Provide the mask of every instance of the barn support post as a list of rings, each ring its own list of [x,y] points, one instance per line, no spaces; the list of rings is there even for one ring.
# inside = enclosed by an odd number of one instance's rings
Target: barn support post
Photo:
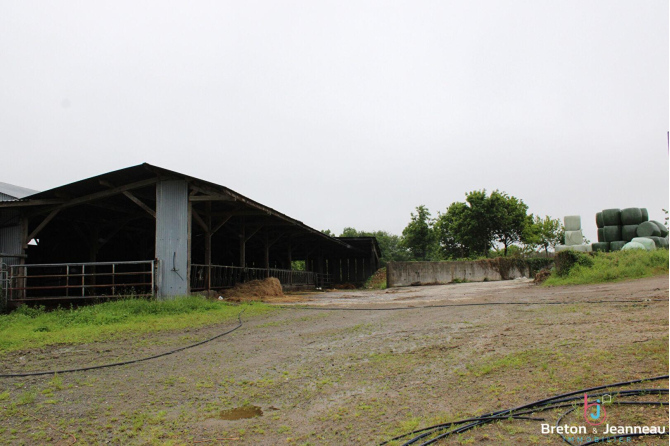
[[[267,279],[270,275],[269,268],[270,267],[269,262],[269,258],[270,242],[269,237],[267,231],[265,231],[264,238],[264,260],[265,276]]]
[[[318,279],[315,281],[315,285],[318,286],[323,286],[323,278],[324,264],[324,260],[323,256],[320,251],[319,252],[316,259],[316,270]]]
[[[239,237],[240,237],[240,245],[239,251],[240,257],[239,262],[239,266],[243,268],[246,267],[246,246],[245,227],[243,223],[242,225]]]
[[[356,283],[358,281],[357,264],[357,259],[355,258],[351,258],[350,261],[349,265],[350,269],[350,279],[352,283]]]
[[[27,249],[28,243],[31,239],[28,239],[29,221],[27,216],[22,215],[20,219],[22,247],[21,248],[22,257],[20,259],[20,264],[23,268],[20,269],[19,276],[25,276],[19,280],[16,286],[21,289],[18,294],[20,298],[26,298],[26,292],[27,278],[25,278],[27,275],[27,270],[25,267],[27,255]]]
[[[292,285],[293,281],[293,277],[292,256],[292,250],[291,241],[289,240],[287,249],[287,253],[288,269],[292,271],[289,275],[289,284]]]
[[[188,183],[183,180],[164,180],[156,183],[156,224],[155,251],[160,269],[159,273],[160,281],[157,292],[158,298],[164,300],[189,293],[189,261],[191,208],[188,198]]]
[[[206,226],[205,237],[205,263],[207,266],[207,291],[211,290],[211,274],[212,252],[212,235],[213,237],[212,228],[211,201],[206,203],[206,211],[205,222]]]

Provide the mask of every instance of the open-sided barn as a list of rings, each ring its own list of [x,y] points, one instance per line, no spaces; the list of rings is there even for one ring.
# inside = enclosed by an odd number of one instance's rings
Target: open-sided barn
[[[145,163],[96,176],[10,201],[0,201],[0,259],[5,265],[3,290],[9,303],[35,299],[64,299],[155,294],[161,299],[201,290],[225,288],[241,281],[272,276],[277,278],[285,285],[327,286],[336,283],[361,283],[379,267],[379,248],[374,238],[339,238],[331,237],[271,208],[267,207],[223,186]],[[297,271],[291,267],[294,261],[305,261],[305,271]]]

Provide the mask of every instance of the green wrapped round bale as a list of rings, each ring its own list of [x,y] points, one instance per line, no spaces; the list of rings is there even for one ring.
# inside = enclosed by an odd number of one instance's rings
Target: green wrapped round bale
[[[637,225],[642,223],[642,213],[640,208],[626,208],[621,210],[621,225]]]
[[[631,241],[633,238],[637,236],[637,230],[638,226],[639,225],[636,224],[632,225],[628,225],[622,226],[622,239],[627,242]]]
[[[627,242],[623,241],[612,241],[614,242],[610,242],[610,251],[618,251],[622,249],[623,247]]]
[[[604,226],[603,216],[602,212],[598,212],[596,215],[596,222],[597,228],[602,229]]]
[[[649,220],[649,217],[648,212],[646,208],[641,208],[642,217],[642,221],[644,222]]]
[[[639,224],[636,233],[638,237],[655,236],[661,236],[661,231],[655,223],[648,221]]]
[[[660,237],[664,237],[668,236],[669,231],[668,230],[665,226],[665,225],[658,221],[651,221],[651,223],[654,223],[658,228],[661,233]]]
[[[600,242],[596,243],[592,243],[592,251],[595,252],[608,252],[610,243],[608,242]]]
[[[640,243],[636,242],[628,242],[620,249],[623,250],[630,250],[639,249],[644,250],[646,249],[644,245]]]
[[[621,213],[620,209],[607,209],[602,211],[603,217],[603,222],[605,227],[610,226],[617,226],[621,225]]]
[[[604,242],[622,241],[622,231],[621,226],[616,225],[614,226],[606,226],[603,228],[604,232]]]
[[[604,229],[600,228],[598,228],[597,231],[597,236],[598,242],[604,242]]]
[[[648,237],[636,237],[631,240],[631,242],[639,243],[643,245],[647,251],[651,251],[656,249],[656,246],[655,241]]]
[[[667,249],[668,248],[669,248],[670,243],[669,245],[668,237],[665,237],[660,239],[662,246]]]

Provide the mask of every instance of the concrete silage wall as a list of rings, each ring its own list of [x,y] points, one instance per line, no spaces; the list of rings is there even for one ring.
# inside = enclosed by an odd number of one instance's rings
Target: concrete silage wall
[[[445,284],[460,281],[478,282],[487,281],[497,281],[530,276],[530,269],[528,265],[523,266],[515,265],[504,268],[501,275],[500,262],[493,259],[489,261],[459,261],[437,262],[390,262],[387,266],[387,287],[396,287],[418,285]]]

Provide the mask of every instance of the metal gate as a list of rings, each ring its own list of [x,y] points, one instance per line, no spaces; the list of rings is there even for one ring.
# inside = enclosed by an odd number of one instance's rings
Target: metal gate
[[[127,296],[153,296],[155,291],[155,261],[103,262],[81,263],[13,265],[6,267],[3,285],[3,291],[7,303],[19,301],[105,298]]]

